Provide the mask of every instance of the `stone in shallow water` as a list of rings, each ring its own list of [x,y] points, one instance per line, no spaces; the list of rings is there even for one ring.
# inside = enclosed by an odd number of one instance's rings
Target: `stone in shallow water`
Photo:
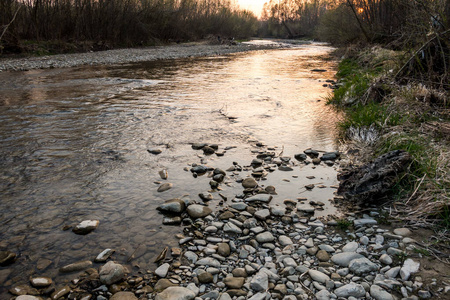
[[[157,210],[164,212],[169,212],[179,214],[183,212],[185,210],[186,206],[185,202],[183,200],[175,198],[175,199],[166,200],[164,203],[157,207]]]
[[[92,266],[92,262],[90,261],[80,261],[82,262],[78,262],[61,267],[59,270],[62,273],[68,273],[80,271],[84,270]]]
[[[99,220],[84,220],[73,228],[72,230],[75,234],[84,235],[85,235],[91,232],[97,228],[99,224]]]
[[[52,284],[52,279],[45,277],[33,277],[35,278],[31,278],[30,282],[33,287],[42,288],[42,287],[46,287]]]
[[[196,204],[195,204],[188,206],[187,211],[187,212],[191,218],[200,218],[205,217],[212,213],[212,211],[209,207]]]
[[[164,183],[158,187],[157,191],[159,192],[163,192],[168,190],[172,188],[173,186],[173,184],[171,183]]]
[[[115,251],[111,249],[104,249],[94,260],[94,262],[106,262],[106,261]]]
[[[242,182],[242,186],[245,188],[254,188],[258,186],[258,185],[257,181],[253,178],[251,177],[247,177],[249,178],[245,178]]]
[[[14,262],[16,258],[16,254],[14,252],[8,251],[0,251],[0,266],[6,266],[13,263]]]
[[[109,262],[102,266],[99,273],[100,282],[107,285],[110,285],[119,281],[123,279],[125,275],[126,270],[123,266],[112,261],[109,261]]]

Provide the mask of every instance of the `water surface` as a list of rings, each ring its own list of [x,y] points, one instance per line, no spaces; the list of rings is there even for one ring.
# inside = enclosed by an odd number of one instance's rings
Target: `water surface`
[[[325,104],[323,99],[331,89],[324,87],[325,80],[333,77],[335,63],[328,58],[331,48],[313,43],[282,50],[268,50],[224,56],[150,62],[117,66],[39,70],[0,73],[0,147],[1,235],[0,250],[8,249],[19,254],[18,260],[10,267],[0,267],[0,295],[5,298],[7,288],[37,274],[52,277],[58,285],[77,276],[58,274],[58,267],[81,260],[91,260],[106,247],[116,249],[114,260],[128,265],[133,272],[156,269],[153,260],[163,247],[178,245],[174,235],[182,232],[182,227],[161,226],[163,217],[154,209],[165,200],[182,196],[199,201],[198,193],[209,190],[207,175],[195,179],[186,169],[193,163],[202,163],[226,169],[235,161],[243,166],[249,165],[257,150],[256,141],[261,142],[286,156],[292,156],[308,148],[329,151],[335,150],[335,114]],[[299,165],[291,172],[274,171],[261,185],[274,185],[278,193],[271,204],[282,204],[284,199],[306,198],[325,202],[332,197],[336,180],[336,168],[322,165],[316,167]],[[234,145],[223,157],[206,156],[190,147],[195,142],[218,143],[221,150]],[[84,236],[75,235],[71,230],[62,230],[86,219],[99,219],[101,225],[91,234]],[[222,186],[222,193],[230,199],[242,192],[242,187],[230,176]],[[157,173],[167,168],[173,188],[161,194],[156,191],[161,179]],[[303,186],[310,183],[325,186],[307,192]],[[158,148],[163,151],[159,156],[148,153],[148,148]],[[325,213],[334,213],[335,209],[327,206]],[[311,72],[316,68],[328,70],[324,72]],[[241,172],[240,177],[246,177],[251,172]],[[45,262],[52,262],[46,268],[40,269]],[[219,201],[214,201],[209,205],[216,207]]]

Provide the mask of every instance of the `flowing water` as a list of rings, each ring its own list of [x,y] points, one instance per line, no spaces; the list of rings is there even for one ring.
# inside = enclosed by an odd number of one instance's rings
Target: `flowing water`
[[[279,50],[268,50],[214,57],[149,62],[116,66],[85,67],[0,73],[0,154],[1,232],[0,251],[9,250],[18,254],[17,262],[7,267],[0,267],[0,298],[6,298],[8,288],[38,274],[50,277],[58,284],[76,277],[76,274],[62,275],[57,272],[60,267],[80,260],[91,260],[106,247],[116,249],[114,260],[127,265],[132,272],[154,270],[153,260],[164,246],[178,246],[174,234],[183,232],[181,226],[161,226],[163,217],[155,208],[165,200],[184,196],[201,202],[197,194],[209,190],[207,175],[195,179],[187,169],[193,163],[206,163],[211,166],[226,169],[235,161],[244,166],[249,165],[257,150],[256,141],[262,142],[285,156],[292,156],[308,148],[329,151],[335,150],[335,113],[326,106],[324,98],[331,90],[324,86],[326,79],[333,79],[335,63],[329,58],[330,48],[316,43]],[[297,164],[291,172],[277,171],[269,174],[261,186],[274,185],[278,194],[271,203],[283,205],[283,200],[301,197],[327,202],[325,210],[317,215],[333,214],[336,210],[326,201],[333,197],[336,174],[335,167]],[[83,237],[65,229],[87,219],[99,219],[101,225],[93,232]],[[206,156],[190,147],[195,142],[217,143],[220,151],[228,147],[224,157]],[[230,199],[242,192],[242,186],[229,177],[220,192]],[[157,172],[167,168],[173,188],[160,194],[156,191],[162,181]],[[303,186],[310,183],[324,186],[307,192]],[[162,149],[162,154],[154,155],[146,151],[151,148]],[[238,175],[243,178],[252,172],[247,171]],[[328,70],[324,72],[311,72],[316,68]],[[209,206],[218,207],[218,201],[213,202]]]

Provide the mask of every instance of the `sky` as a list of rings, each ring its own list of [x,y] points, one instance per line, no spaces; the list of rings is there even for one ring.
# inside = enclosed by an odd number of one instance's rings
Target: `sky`
[[[264,3],[270,1],[268,0],[237,0],[237,1],[241,8],[250,10],[255,13],[255,15],[259,17],[261,13]]]

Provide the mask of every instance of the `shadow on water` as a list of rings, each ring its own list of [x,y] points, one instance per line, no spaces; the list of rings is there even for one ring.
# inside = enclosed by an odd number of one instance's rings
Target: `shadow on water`
[[[161,226],[163,215],[157,214],[156,207],[165,200],[186,196],[199,201],[197,194],[209,189],[207,176],[195,178],[185,168],[194,163],[203,162],[226,170],[235,161],[242,165],[249,165],[257,149],[252,141],[261,141],[287,156],[292,156],[309,147],[325,151],[335,150],[335,116],[321,100],[330,90],[322,85],[334,76],[334,62],[326,58],[332,48],[311,44],[284,50],[270,50],[224,56],[150,62],[110,67],[89,67],[41,70],[0,74],[0,141],[2,145],[0,152],[1,232],[0,250],[10,250],[20,255],[14,265],[0,268],[0,294],[5,296],[8,287],[28,280],[30,276],[39,274],[53,278],[58,283],[74,278],[76,274],[62,276],[58,271],[61,266],[81,260],[91,260],[106,247],[116,249],[114,259],[129,266],[132,271],[154,269],[153,260],[164,246],[177,246],[174,234],[182,232],[182,227]],[[272,204],[283,205],[283,200],[301,197],[324,202],[332,197],[336,180],[336,170],[332,167],[299,165],[290,172],[273,171],[260,185],[274,185],[278,193]],[[222,157],[205,157],[189,145],[196,142],[218,143],[221,149],[235,145]],[[62,229],[86,219],[99,219],[101,224],[92,234],[81,236]],[[243,190],[231,175],[222,186],[222,193],[231,199]],[[162,181],[157,172],[163,168],[168,170],[173,188],[161,194],[155,190]],[[336,210],[329,204],[319,215],[333,214]],[[310,183],[324,186],[309,192],[303,187]],[[146,152],[150,148],[162,149],[162,154],[153,155]],[[217,207],[217,191],[210,206]],[[327,69],[327,72],[310,72],[315,68]],[[240,177],[246,177],[251,172],[241,172]]]

